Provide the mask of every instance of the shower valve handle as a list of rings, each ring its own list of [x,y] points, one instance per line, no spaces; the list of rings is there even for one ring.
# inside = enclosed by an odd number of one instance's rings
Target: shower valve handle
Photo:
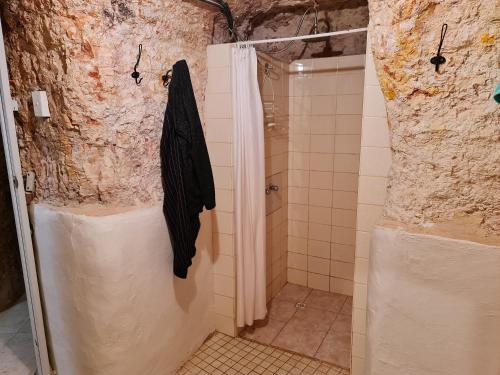
[[[279,191],[279,186],[271,183],[266,187],[265,191],[266,195],[270,195],[271,193],[271,192],[275,191],[275,192]]]

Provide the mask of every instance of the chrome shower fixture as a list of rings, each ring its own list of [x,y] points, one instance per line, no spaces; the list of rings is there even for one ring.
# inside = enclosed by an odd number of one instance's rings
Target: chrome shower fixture
[[[319,34],[318,18],[319,10],[319,5],[317,1],[315,0],[313,2],[313,8],[315,13],[313,26],[312,33],[313,34]]]
[[[313,5],[314,15],[313,26],[310,35],[317,35],[321,33],[319,29],[319,4],[317,0],[313,0]],[[313,43],[327,42],[330,38],[331,37],[323,37],[325,38],[306,39],[305,38],[304,43],[308,44]]]
[[[312,6],[308,7],[304,13],[299,21],[294,37],[298,37],[301,30],[306,17],[311,11],[314,11],[313,27],[308,35],[316,35],[321,34],[319,27],[319,8],[320,6],[317,0],[312,0]],[[291,46],[295,44],[295,41],[291,41],[284,46],[284,47],[268,51],[264,51],[269,54],[280,54],[288,50]],[[323,42],[328,42],[330,39],[330,37],[320,37],[312,39],[305,39],[301,42],[308,44]]]

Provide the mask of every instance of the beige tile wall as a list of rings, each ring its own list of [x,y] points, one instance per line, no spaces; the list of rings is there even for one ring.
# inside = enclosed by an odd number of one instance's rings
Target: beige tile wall
[[[352,375],[365,375],[364,361],[365,357],[366,327],[367,281],[370,240],[373,227],[382,214],[386,196],[387,180],[391,159],[388,127],[384,100],[376,74],[369,41],[367,47],[366,61],[364,101],[362,129],[357,214],[354,286],[352,338]]]
[[[290,120],[288,210],[288,281],[318,289],[352,295],[353,289],[356,230],[356,217],[362,109],[364,77],[364,55],[295,61],[290,66]]]
[[[267,220],[266,245],[267,267],[266,271],[267,291],[266,296],[268,301],[277,294],[287,280],[287,223],[288,181],[288,111],[289,92],[288,65],[274,59],[267,55],[259,53],[258,76],[262,99],[264,104],[265,118],[264,125],[265,145],[266,185],[273,184],[279,186],[279,191],[266,195],[266,210]],[[270,64],[269,75],[272,80],[265,78],[265,63]]]
[[[372,103],[365,105],[361,141],[361,166],[359,160],[359,143],[361,128],[364,56],[315,60],[315,65],[300,61],[291,66],[288,109],[286,103],[286,84],[281,82],[282,95],[277,106],[283,108],[282,126],[266,132],[266,181],[278,182],[282,190],[268,203],[268,275],[268,299],[275,295],[285,280],[315,288],[351,294],[354,278],[356,285],[353,316],[353,367],[354,375],[360,375],[364,356],[364,333],[366,310],[366,274],[370,232],[374,222],[381,213],[390,158],[385,112]],[[236,335],[235,316],[235,262],[233,228],[233,186],[232,139],[233,129],[230,66],[230,45],[215,45],[208,48],[208,81],[205,105],[207,130],[207,140],[216,184],[217,208],[213,211],[214,271],[214,306],[217,330],[230,335]],[[371,95],[380,95],[373,67],[369,65],[364,84]],[[290,114],[289,131],[287,135],[287,108]],[[268,95],[266,87],[261,86],[264,99]],[[287,147],[282,144],[288,136],[289,140]],[[359,173],[359,189],[355,176]],[[352,273],[355,258],[356,272]]]
[[[208,78],[205,102],[207,133],[206,137],[215,180],[217,208],[212,212],[213,218],[214,278],[215,282],[214,308],[216,319],[216,330],[234,336],[238,332],[235,324],[236,298],[235,258],[233,225],[234,221],[233,191],[233,139],[232,92],[230,58],[231,45],[209,45],[207,53]],[[287,66],[264,55],[260,55],[259,60],[271,62],[275,67],[272,76],[278,79],[273,82],[277,111],[276,121],[278,126],[265,129],[266,183],[272,182],[280,187],[280,191],[271,193],[266,199],[267,227],[267,246],[266,250],[267,260],[267,300],[271,299],[286,282],[287,246],[288,154],[288,79]],[[263,80],[261,65],[259,65],[259,80],[264,102],[271,98],[269,82]]]
[[[214,272],[214,305],[216,329],[231,336],[236,335],[235,316],[235,256],[234,252],[233,219],[233,153],[232,149],[233,135],[232,100],[230,57],[230,45],[209,45],[207,52],[208,77],[205,102],[206,129],[207,129],[206,139],[214,175],[217,208],[212,211],[213,226]]]

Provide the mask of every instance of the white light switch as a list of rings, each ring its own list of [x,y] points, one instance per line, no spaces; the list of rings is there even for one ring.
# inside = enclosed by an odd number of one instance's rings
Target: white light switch
[[[33,103],[34,111],[36,117],[50,117],[50,113],[48,103],[47,95],[45,91],[33,91],[32,94]]]
[[[34,192],[35,180],[35,174],[33,171],[29,171],[26,176],[25,191],[29,193],[33,193]]]

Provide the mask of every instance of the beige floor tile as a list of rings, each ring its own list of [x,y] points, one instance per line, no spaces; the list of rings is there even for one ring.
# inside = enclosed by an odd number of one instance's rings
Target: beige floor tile
[[[324,351],[328,350],[328,352],[341,351],[349,351],[351,346],[351,332],[340,332],[330,331],[326,336],[323,342],[319,351],[323,352]]]
[[[269,319],[277,320],[280,321],[285,322],[291,319],[294,314],[296,310],[295,303],[284,300],[272,300],[268,305],[268,315]]]
[[[346,302],[347,296],[340,294],[328,292],[317,290],[313,290],[307,298],[305,302],[307,307],[311,307],[313,308],[336,312],[340,312]]]
[[[351,315],[343,314],[338,314],[336,319],[335,320],[332,325],[331,330],[337,332],[351,332],[352,321],[352,317]]]
[[[286,325],[272,343],[272,345],[289,350],[310,356],[314,356],[326,335],[326,332],[316,331],[310,330],[306,328],[301,328],[301,326],[295,322],[290,322]]]
[[[286,322],[273,319],[268,319],[268,320],[255,323],[253,327],[247,327],[241,336],[248,339],[257,341],[264,344],[270,344],[275,338],[284,326],[285,326]]]
[[[348,296],[344,305],[342,308],[341,313],[343,314],[352,315],[353,298],[352,296]]]
[[[275,298],[275,300],[282,300],[291,302],[295,303],[300,302],[304,302],[307,297],[311,291],[309,288],[299,285],[287,283],[281,290]]]
[[[270,303],[268,320],[255,323],[254,327],[245,329],[242,334],[243,338],[233,338],[217,333],[202,346],[200,350],[177,374],[192,375],[192,367],[200,370],[200,374],[206,373],[241,374],[321,374],[348,375],[349,371],[340,367],[348,368],[350,363],[350,330],[352,310],[352,297],[320,291],[293,284],[286,284],[275,298]],[[296,306],[297,302],[305,302],[305,309]],[[310,359],[315,356],[317,360]]]
[[[204,343],[198,352],[178,370],[177,375],[197,375],[206,374],[217,375],[221,374],[238,375],[246,374],[253,375],[258,374],[262,375],[291,374],[299,375],[304,374],[318,374],[349,375],[345,371],[330,364],[279,349],[260,344],[240,338],[233,338],[217,333]],[[227,359],[223,352],[236,354],[240,359],[236,362]],[[202,356],[208,352],[213,353],[209,356]],[[206,362],[210,359],[210,363]]]
[[[316,332],[327,332],[335,320],[337,315],[336,313],[329,311],[316,309],[311,307],[307,307],[303,310],[298,310],[290,321],[289,324],[293,325],[296,329],[298,329]]]
[[[320,347],[316,356],[319,359],[331,363],[335,363],[336,365],[347,369],[350,368],[350,350],[324,350]]]

